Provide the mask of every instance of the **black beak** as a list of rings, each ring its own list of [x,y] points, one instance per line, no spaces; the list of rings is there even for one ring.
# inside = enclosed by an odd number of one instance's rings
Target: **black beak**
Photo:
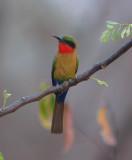
[[[59,41],[64,43],[65,42],[63,38],[60,36],[56,35],[52,35],[52,37],[53,37],[59,40]]]

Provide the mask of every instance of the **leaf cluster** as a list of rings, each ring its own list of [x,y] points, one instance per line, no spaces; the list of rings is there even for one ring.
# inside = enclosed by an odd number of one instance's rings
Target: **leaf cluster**
[[[120,35],[122,37],[120,38],[129,37],[131,35],[132,29],[132,24],[121,24],[116,22],[110,21],[105,22],[107,23],[107,27],[108,29],[103,32],[100,38],[100,41],[103,42],[107,42],[110,38],[110,36],[113,41],[115,38],[118,39]],[[122,27],[126,26],[125,27],[125,28]]]

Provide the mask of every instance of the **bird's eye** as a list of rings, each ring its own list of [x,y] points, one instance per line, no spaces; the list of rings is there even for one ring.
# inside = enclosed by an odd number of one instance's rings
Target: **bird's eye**
[[[73,48],[75,48],[75,43],[71,41],[67,40],[66,39],[66,43]]]

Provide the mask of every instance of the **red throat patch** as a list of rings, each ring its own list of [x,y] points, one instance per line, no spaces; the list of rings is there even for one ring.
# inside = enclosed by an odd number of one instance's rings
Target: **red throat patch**
[[[73,51],[73,48],[71,47],[67,44],[60,42],[59,43],[59,52],[63,54],[64,53],[68,53]]]

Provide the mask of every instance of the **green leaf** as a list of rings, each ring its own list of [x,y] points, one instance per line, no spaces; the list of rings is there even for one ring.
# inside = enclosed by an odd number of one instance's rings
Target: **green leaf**
[[[124,36],[126,32],[127,26],[121,33],[121,38],[124,38]]]
[[[127,30],[126,31],[126,37],[129,37],[130,35],[130,25],[129,25]]]
[[[104,36],[102,35],[99,40],[102,42],[103,40],[104,42]]]
[[[105,21],[109,24],[111,24],[115,25],[119,24],[119,23],[111,21]]]
[[[3,93],[4,98],[6,98],[6,99],[10,97],[12,95],[9,93],[7,93],[7,90],[4,90]]]
[[[4,158],[1,152],[0,153],[0,160],[4,160]]]
[[[109,31],[109,30],[105,30],[102,34],[104,37]]]
[[[102,34],[100,38],[100,41],[104,41],[104,39],[109,31],[110,30],[105,30]]]
[[[4,90],[3,92],[4,102],[2,108],[3,110],[6,104],[7,99],[11,96],[11,93],[7,93],[7,90]]]
[[[112,33],[111,39],[114,40],[115,36],[115,28]]]
[[[121,27],[120,26],[117,30],[116,39],[118,39],[120,34]]]
[[[88,79],[94,80],[98,82],[98,84],[103,85],[106,87],[108,87],[108,84],[104,81],[99,80],[99,79],[94,78],[90,78]]]
[[[107,25],[107,28],[112,29],[115,27],[112,25]]]
[[[106,36],[104,40],[104,42],[107,42],[108,41],[110,37],[111,31],[109,31],[109,32]]]
[[[51,128],[51,124],[52,120],[51,119],[53,112],[53,111],[55,100],[54,94],[51,94],[43,98],[39,101],[39,108],[38,112],[39,118],[41,123],[44,128],[49,129]],[[42,90],[46,89],[49,85],[45,84],[47,83],[42,83],[40,87],[40,90]]]

